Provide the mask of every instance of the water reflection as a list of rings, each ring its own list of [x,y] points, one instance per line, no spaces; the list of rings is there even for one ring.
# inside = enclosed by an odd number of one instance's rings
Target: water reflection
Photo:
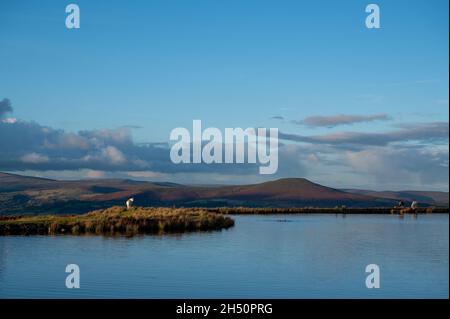
[[[253,298],[364,297],[429,297],[448,298],[448,215],[397,216],[393,215],[340,215],[235,216],[236,224],[232,229],[215,232],[127,237],[71,236],[0,237],[0,297],[116,297],[159,298],[163,297],[186,298],[240,297]],[[65,289],[65,265],[76,262],[81,268],[81,290]],[[365,289],[365,266],[372,263],[379,264],[382,276],[382,289]]]

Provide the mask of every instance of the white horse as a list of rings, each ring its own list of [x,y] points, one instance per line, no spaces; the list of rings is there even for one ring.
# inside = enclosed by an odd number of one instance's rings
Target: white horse
[[[418,202],[417,201],[413,201],[411,205],[411,208],[415,209],[418,208]]]
[[[134,198],[129,198],[126,202],[126,204],[127,210],[131,208],[134,201]]]

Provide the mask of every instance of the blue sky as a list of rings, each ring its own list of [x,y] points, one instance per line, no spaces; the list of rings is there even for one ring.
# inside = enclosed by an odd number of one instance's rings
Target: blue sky
[[[448,1],[376,1],[381,10],[381,29],[366,29],[365,24],[365,7],[371,1],[203,1],[74,1],[81,9],[81,29],[69,30],[64,26],[66,1],[2,1],[0,5],[0,98],[10,98],[14,112],[7,116],[76,134],[79,130],[113,130],[125,126],[134,127],[131,132],[134,142],[168,142],[170,131],[177,126],[192,127],[192,119],[201,119],[204,125],[218,127],[278,127],[281,132],[305,136],[333,134],[343,132],[368,133],[382,133],[398,130],[399,126],[448,122]],[[324,161],[323,168],[288,170],[288,175],[314,175],[306,177],[332,186],[355,187],[448,189],[448,180],[409,176],[401,183],[385,180],[350,164],[338,168]],[[332,127],[298,125],[303,119],[314,116],[335,116],[339,114],[357,116],[386,115],[386,120],[365,121]],[[448,143],[438,143],[433,138],[426,139],[406,139],[401,141],[402,147],[422,145],[420,152],[442,152],[438,166],[448,170]],[[339,157],[352,158],[353,149],[337,150],[335,146],[326,145],[334,149],[325,156],[328,161]],[[219,171],[217,182],[230,182],[236,177]],[[163,179],[190,180],[192,176],[180,178],[170,174],[159,177]],[[42,174],[53,169],[47,167],[26,169]],[[211,180],[211,173],[203,173],[195,181]],[[384,145],[394,152],[398,146]],[[251,180],[259,181],[262,176],[252,176]],[[384,150],[370,149],[376,154]],[[322,153],[316,149],[312,154]]]

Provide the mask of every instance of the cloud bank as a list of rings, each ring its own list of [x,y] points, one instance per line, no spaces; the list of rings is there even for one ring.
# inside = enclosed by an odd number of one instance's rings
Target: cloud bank
[[[283,140],[287,140],[297,142],[303,142],[315,144],[326,144],[338,146],[340,145],[377,146],[386,145],[393,142],[406,142],[413,141],[435,143],[444,143],[448,141],[449,133],[449,124],[446,122],[431,122],[427,123],[417,123],[403,124],[396,129],[388,132],[375,133],[357,132],[339,132],[321,135],[305,136],[296,134],[280,133],[279,138]]]
[[[406,123],[394,126],[389,130],[382,132],[336,132],[318,135],[304,135],[296,133],[279,132],[279,168],[276,175],[262,176],[258,174],[259,164],[195,164],[175,165],[170,160],[170,149],[168,143],[135,143],[132,134],[132,128],[126,126],[113,129],[95,130],[84,130],[77,132],[69,132],[27,121],[18,120],[8,122],[0,120],[0,171],[21,172],[39,172],[44,177],[47,171],[56,176],[76,178],[78,172],[84,172],[79,176],[88,178],[119,177],[192,183],[249,183],[284,177],[305,177],[319,183],[336,187],[361,187],[377,189],[423,189],[448,190],[449,132],[449,122]],[[2,114],[12,111],[11,103],[5,98],[1,103]]]
[[[345,125],[366,122],[381,121],[385,121],[389,119],[389,116],[386,114],[378,114],[365,116],[361,115],[349,115],[339,114],[341,115],[325,116],[311,116],[299,121],[292,121],[293,123],[310,127],[326,127],[330,128],[341,125]]]

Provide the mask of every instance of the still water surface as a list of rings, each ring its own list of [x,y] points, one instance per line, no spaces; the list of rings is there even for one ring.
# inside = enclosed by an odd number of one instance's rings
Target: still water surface
[[[235,216],[235,227],[224,231],[161,236],[150,235],[131,238],[119,237],[112,238],[91,236],[16,236],[0,237],[0,298],[34,297],[45,298],[136,298],[340,298],[350,297],[363,298],[419,298],[449,298],[449,215],[421,215],[416,219],[409,215],[404,218],[388,215],[312,215]],[[78,264],[81,270],[81,289],[66,289],[65,284],[65,266],[72,263]],[[381,289],[367,289],[365,267],[373,263],[379,265],[381,272]]]

